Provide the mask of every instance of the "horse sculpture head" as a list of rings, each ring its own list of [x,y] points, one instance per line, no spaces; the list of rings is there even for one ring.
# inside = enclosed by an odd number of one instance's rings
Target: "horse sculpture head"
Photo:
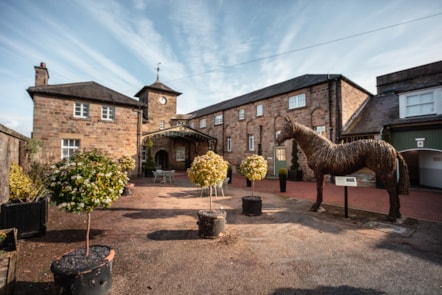
[[[286,116],[285,119],[285,123],[280,133],[276,139],[277,144],[279,145],[288,139],[293,138],[293,123],[290,119],[290,118]]]

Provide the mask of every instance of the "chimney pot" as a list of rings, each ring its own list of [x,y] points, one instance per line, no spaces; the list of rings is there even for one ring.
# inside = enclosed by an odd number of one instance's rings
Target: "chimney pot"
[[[41,68],[46,68],[46,63],[45,62],[41,62],[40,65]]]

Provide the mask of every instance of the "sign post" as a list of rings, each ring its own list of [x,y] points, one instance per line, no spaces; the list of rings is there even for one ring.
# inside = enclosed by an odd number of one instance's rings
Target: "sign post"
[[[345,218],[348,218],[348,186],[351,186],[356,187],[357,185],[356,177],[342,176],[336,176],[335,179],[335,184],[338,186],[344,186],[344,200]]]

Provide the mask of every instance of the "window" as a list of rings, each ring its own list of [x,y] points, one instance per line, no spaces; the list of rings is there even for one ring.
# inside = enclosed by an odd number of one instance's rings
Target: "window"
[[[160,120],[160,124],[159,128],[162,129],[166,128],[165,127],[165,121],[164,120]]]
[[[250,135],[249,133],[248,138],[248,149],[249,151],[253,151],[255,150],[254,145],[254,135]]]
[[[190,126],[191,128],[195,128],[195,125],[193,121],[191,123],[190,121]]]
[[[200,128],[205,128],[206,126],[206,119],[201,119],[200,122],[199,126],[200,124]]]
[[[429,115],[442,114],[442,88],[438,87],[439,88],[429,88],[416,91],[409,92],[399,95],[399,106],[400,118],[404,118],[411,117]]]
[[[68,159],[72,156],[74,152],[80,148],[80,140],[78,139],[62,139],[62,145],[61,158],[64,159]]]
[[[289,97],[288,102],[289,100],[289,109],[293,109],[302,107],[306,106],[306,101],[305,94],[300,94],[298,95],[297,95]]]
[[[176,148],[176,161],[182,162],[185,161],[185,147],[183,146],[179,146],[177,147]]]
[[[242,109],[240,110],[239,111],[239,120],[244,120],[245,118],[245,111],[246,110]]]
[[[108,120],[113,121],[114,119],[114,108],[110,106],[102,106],[102,110],[101,117],[102,120]]]
[[[318,126],[314,127],[315,134],[316,132],[319,135],[326,137],[326,127],[324,126]]]
[[[218,125],[223,124],[223,115],[219,115],[215,116],[215,125]]]
[[[88,118],[89,116],[89,104],[76,102],[74,104],[74,117],[79,118]]]
[[[227,137],[227,142],[226,140],[227,144],[227,148],[226,146],[228,152],[231,152],[232,150],[232,139],[229,135],[229,137]]]
[[[257,105],[256,108],[256,116],[263,116],[263,105]]]

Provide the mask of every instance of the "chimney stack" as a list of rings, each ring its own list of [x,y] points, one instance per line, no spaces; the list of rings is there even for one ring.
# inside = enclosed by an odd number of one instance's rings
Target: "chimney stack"
[[[48,85],[48,81],[49,77],[48,68],[47,70],[46,65],[43,61],[42,63],[41,61],[40,66],[34,66],[35,70],[35,86],[43,86]]]

